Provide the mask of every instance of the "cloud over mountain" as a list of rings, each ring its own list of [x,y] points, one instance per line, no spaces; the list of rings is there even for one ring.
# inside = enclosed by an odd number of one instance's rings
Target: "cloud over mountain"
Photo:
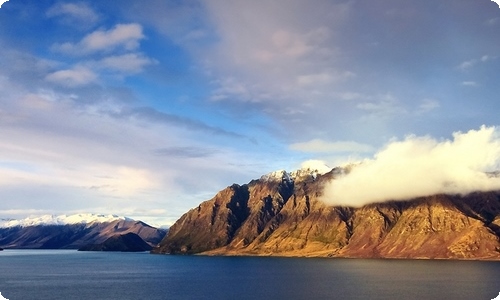
[[[373,159],[366,160],[354,167],[347,175],[332,181],[325,189],[323,200],[328,203],[338,205],[360,206],[368,203],[399,199],[409,199],[417,197],[443,193],[448,194],[466,194],[476,191],[487,191],[500,189],[500,179],[493,174],[499,169],[500,159],[500,129],[496,127],[489,127],[483,126],[478,130],[471,130],[467,132],[454,132],[452,140],[439,140],[426,136],[422,137],[410,136],[401,141],[393,141],[375,154]]]

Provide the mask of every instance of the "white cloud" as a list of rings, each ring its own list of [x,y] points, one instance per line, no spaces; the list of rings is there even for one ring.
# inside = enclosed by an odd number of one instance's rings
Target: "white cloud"
[[[4,3],[8,2],[8,0],[0,0],[0,9],[1,7]]]
[[[51,7],[46,13],[47,17],[67,16],[76,19],[90,23],[95,23],[99,18],[97,14],[85,3],[58,3]]]
[[[226,100],[233,97],[237,97],[241,101],[247,101],[256,102],[260,101],[258,98],[251,94],[251,92],[244,82],[237,81],[234,77],[229,77],[214,81],[214,83],[217,87],[212,93],[211,100],[216,101]]]
[[[347,175],[331,181],[325,188],[323,200],[331,205],[341,205],[360,206],[368,203],[392,200],[402,200],[441,193],[456,194],[466,194],[476,191],[500,190],[500,178],[489,175],[485,172],[493,172],[499,170],[500,164],[500,129],[496,127],[487,127],[483,126],[478,130],[471,130],[465,133],[457,132],[453,133],[453,140],[437,140],[430,137],[422,137],[410,136],[402,141],[394,141],[378,152],[372,160],[367,160],[355,167]]]
[[[466,71],[477,65],[479,63],[485,63],[489,61],[493,60],[497,57],[493,57],[489,55],[484,55],[479,58],[476,58],[465,61],[458,65],[457,68],[463,71]]]
[[[332,168],[327,165],[326,164],[324,161],[320,160],[310,160],[303,162],[301,165],[301,169],[317,170],[319,174],[324,174],[332,170]]]
[[[344,141],[330,142],[318,139],[314,139],[307,142],[297,143],[291,144],[289,148],[293,150],[304,152],[315,153],[342,153],[340,152],[358,153],[369,152],[374,150],[372,146],[351,141]]]
[[[357,104],[356,108],[365,112],[369,114],[364,117],[375,117],[379,119],[387,118],[388,117],[399,114],[404,114],[407,112],[401,105],[399,100],[395,98],[392,94],[388,93],[389,94],[382,95],[378,97],[379,99],[368,102],[362,102]]]
[[[262,102],[269,106],[278,104],[282,107],[300,105],[315,101],[318,97],[310,97],[319,91],[323,95],[327,95],[322,90],[333,90],[336,83],[352,77],[354,73],[344,67],[333,63],[339,55],[339,50],[335,45],[333,28],[347,17],[349,4],[336,4],[325,1],[312,5],[299,1],[280,1],[271,3],[264,1],[236,1],[229,4],[223,1],[206,1],[206,6],[217,31],[218,43],[203,52],[193,48],[195,55],[205,62],[205,67],[215,76],[219,86],[215,85],[215,93],[218,100],[243,101]],[[232,94],[223,78],[233,78],[235,82],[244,83],[244,89]]]
[[[135,53],[130,53],[122,55],[111,56],[104,58],[97,63],[97,67],[102,67],[126,73],[138,73],[143,71],[144,67],[155,63],[155,61],[141,54]]]
[[[477,62],[477,60],[476,59],[472,59],[474,60],[465,61],[461,63],[458,67],[460,70],[464,71],[468,69],[473,67]]]
[[[0,293],[0,299],[3,300],[10,300],[6,298],[5,298],[1,295],[1,291]],[[0,1],[0,7],[2,3]]]
[[[0,203],[0,210],[4,217],[22,217],[23,212],[47,214],[77,212],[115,213],[147,221],[147,213],[159,208],[167,208],[168,212],[163,218],[155,217],[155,224],[171,223],[189,208],[208,198],[230,181],[243,182],[250,180],[249,174],[260,174],[254,169],[260,169],[262,162],[261,158],[251,158],[232,148],[222,147],[206,136],[206,131],[198,132],[200,125],[185,126],[186,120],[173,115],[171,122],[161,122],[157,118],[135,117],[126,113],[130,108],[126,102],[114,101],[111,93],[107,102],[85,99],[85,94],[65,94],[47,89],[31,92],[13,83],[8,77],[0,76],[0,115],[0,198],[7,200]],[[176,150],[193,149],[188,155],[175,155]],[[157,155],[156,149],[171,148],[163,155]],[[250,161],[247,166],[241,166],[243,156],[246,162]],[[138,211],[137,202],[143,211]]]
[[[109,30],[97,30],[85,36],[81,41],[76,44],[70,43],[57,44],[53,46],[54,49],[69,54],[82,54],[100,51],[109,51],[119,47],[121,47],[126,50],[136,50],[139,46],[139,41],[145,38],[140,24],[134,23],[129,24],[119,24]]]
[[[81,66],[77,66],[71,69],[69,69],[56,71],[47,75],[45,78],[48,81],[56,83],[60,85],[71,87],[82,86],[93,82],[97,79],[97,75],[93,71],[86,67]]]
[[[356,77],[354,73],[349,71],[339,72],[340,73],[330,71],[330,72],[325,71],[323,72],[304,75],[299,75],[297,79],[297,85],[305,87],[315,85],[324,85],[329,84],[354,77]]]
[[[417,113],[423,113],[431,111],[436,109],[440,107],[440,103],[437,101],[433,99],[423,99],[421,102]]]

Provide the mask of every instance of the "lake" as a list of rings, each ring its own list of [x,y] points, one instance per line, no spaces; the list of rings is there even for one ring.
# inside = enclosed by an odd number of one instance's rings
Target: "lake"
[[[9,300],[28,299],[231,299],[493,299],[500,294],[500,262],[427,260],[403,260],[253,257],[219,257],[154,255],[146,253],[125,253],[81,252],[70,250],[5,250],[0,252],[0,293]]]

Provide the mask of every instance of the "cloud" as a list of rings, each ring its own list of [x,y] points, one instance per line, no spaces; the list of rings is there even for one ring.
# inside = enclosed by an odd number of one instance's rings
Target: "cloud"
[[[37,93],[27,91],[11,83],[8,78],[0,77],[0,93],[5,96],[0,98],[0,197],[7,200],[0,203],[0,210],[4,217],[14,216],[19,217],[25,212],[49,214],[75,211],[108,212],[135,217],[137,202],[146,211],[168,206],[168,212],[162,220],[154,221],[160,224],[171,223],[188,208],[207,198],[229,182],[245,182],[252,178],[249,174],[261,174],[256,171],[264,164],[258,155],[231,147],[240,136],[189,118],[172,115],[146,109],[137,111],[127,103],[117,102],[108,104],[97,101],[86,106],[84,95],[67,95],[49,90],[44,90]],[[222,140],[227,142],[227,148],[218,143]],[[111,112],[125,112],[117,117]],[[246,166],[241,166],[242,161],[251,162]],[[142,214],[140,219],[148,221]],[[206,177],[199,174],[211,174]]]
[[[175,126],[186,128],[190,130],[199,131],[216,135],[220,135],[228,137],[239,138],[244,138],[241,134],[218,127],[209,125],[200,121],[185,117],[173,114],[162,112],[150,107],[139,107],[121,111],[113,116],[124,118],[123,117],[129,118],[131,117],[139,119],[147,120],[151,122],[156,122],[177,125]]]
[[[348,14],[349,4],[336,4],[326,1],[321,1],[314,6],[300,1],[280,1],[271,3],[263,1],[235,1],[228,5],[223,1],[205,1],[206,8],[217,34],[217,42],[203,52],[193,50],[194,54],[205,62],[204,67],[214,75],[214,98],[233,102],[240,101],[258,103],[265,103],[267,107],[276,104],[288,107],[306,102],[311,102],[310,95],[316,91],[333,89],[336,83],[345,81],[353,77],[354,73],[346,67],[336,63],[336,59],[340,54],[335,43],[335,26],[342,23]],[[229,83],[225,78],[231,78]]]
[[[477,62],[477,60],[476,59],[472,59],[474,60],[465,61],[460,64],[457,68],[463,71],[467,70],[468,69],[473,67]]]
[[[473,81],[463,81],[461,84],[461,85],[471,87],[476,87],[478,86],[477,82]]]
[[[51,18],[54,17],[68,17],[73,22],[66,22],[72,24],[75,20],[82,21],[93,24],[98,21],[99,17],[87,4],[83,3],[57,3],[49,9],[46,13],[47,17]]]
[[[491,18],[486,21],[485,22],[486,25],[491,26],[495,25],[498,22],[499,18]]]
[[[370,152],[374,150],[372,146],[365,144],[358,143],[353,141],[344,141],[330,142],[319,139],[314,139],[307,142],[295,143],[290,145],[289,148],[293,150],[304,152],[315,153],[338,153],[353,152],[357,153]]]
[[[56,71],[47,75],[44,79],[50,82],[56,83],[63,86],[71,87],[75,87],[85,85],[96,81],[97,75],[93,71],[86,67],[80,66],[75,66],[74,68],[70,69]]]
[[[319,174],[324,174],[330,171],[331,171],[331,167],[327,166],[324,161],[320,160],[306,160],[308,161],[304,161],[301,165],[301,169],[317,170]]]
[[[471,130],[465,133],[455,132],[452,140],[437,140],[426,136],[422,137],[410,136],[403,140],[392,142],[376,154],[373,159],[364,161],[360,164],[352,168],[351,172],[344,176],[333,180],[325,187],[323,201],[333,205],[361,206],[370,203],[391,200],[402,200],[442,193],[451,194],[466,194],[476,191],[487,191],[500,189],[500,178],[487,173],[498,171],[500,167],[500,128],[483,126],[478,130]]]
[[[173,147],[160,148],[154,150],[154,154],[160,156],[180,157],[187,158],[204,158],[212,156],[216,152],[213,150],[199,147],[187,146],[171,146]]]
[[[394,97],[391,93],[379,96],[377,100],[370,101],[358,103],[356,106],[357,109],[365,112],[366,113],[365,117],[374,117],[378,119],[382,119],[387,118],[391,116],[407,113],[398,99]]]
[[[104,58],[97,63],[97,66],[121,72],[135,74],[143,71],[144,67],[156,63],[156,61],[149,58],[141,54],[135,53],[130,53],[122,55],[111,56]]]
[[[341,73],[329,72],[324,72],[313,74],[299,75],[297,79],[297,84],[300,86],[321,85],[330,84],[341,80],[345,80],[357,76],[353,72],[345,71]]]
[[[440,107],[440,106],[439,102],[433,99],[423,99],[420,104],[418,109],[417,113],[425,113],[436,109]]]
[[[0,299],[4,300],[8,300],[8,299],[3,297],[1,294],[1,291],[0,293]],[[3,2],[0,2],[0,7],[2,3]],[[4,2],[5,2],[5,1],[4,0]]]
[[[81,41],[76,44],[71,43],[55,44],[52,49],[69,54],[85,54],[100,51],[109,51],[121,47],[126,50],[136,50],[139,46],[139,41],[145,37],[142,31],[142,25],[135,23],[128,24],[119,24],[109,30],[97,30],[85,36]]]
[[[457,68],[462,71],[466,71],[472,68],[478,64],[479,63],[485,63],[492,60],[496,59],[496,57],[493,57],[488,55],[484,55],[479,58],[476,58],[465,61],[458,65]]]

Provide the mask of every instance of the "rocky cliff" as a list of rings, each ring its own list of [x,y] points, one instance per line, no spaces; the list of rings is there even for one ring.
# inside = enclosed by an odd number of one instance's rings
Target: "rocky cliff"
[[[207,201],[183,215],[170,229],[168,234],[152,252],[178,254],[249,255],[311,256],[346,257],[490,259],[500,259],[500,192],[474,193],[466,196],[450,195],[436,195],[405,201],[394,201],[367,205],[362,207],[328,206],[319,200],[325,183],[338,175],[339,168],[323,175],[313,174],[296,174],[292,176],[285,172],[262,177],[247,184],[229,186]]]

